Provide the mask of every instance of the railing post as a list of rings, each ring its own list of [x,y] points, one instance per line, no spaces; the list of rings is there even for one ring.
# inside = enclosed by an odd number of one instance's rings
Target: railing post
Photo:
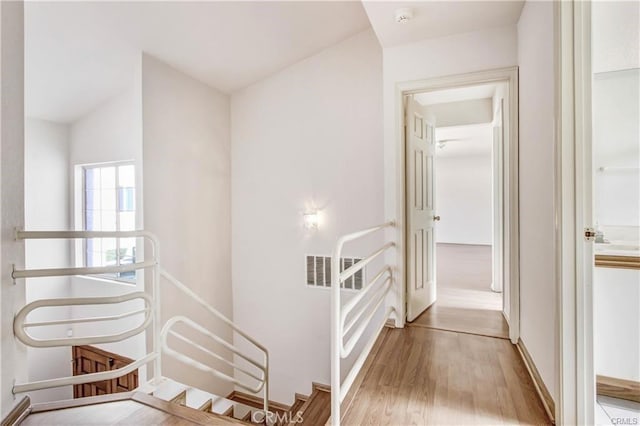
[[[332,258],[331,271],[331,348],[331,426],[340,426],[340,379],[340,346],[339,342],[342,337],[340,326],[340,291],[341,287],[340,278],[340,260],[342,245],[340,239],[337,244]]]

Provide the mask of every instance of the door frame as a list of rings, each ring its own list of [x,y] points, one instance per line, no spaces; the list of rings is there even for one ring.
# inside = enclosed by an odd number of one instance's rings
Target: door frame
[[[556,424],[593,424],[595,415],[595,375],[593,349],[593,298],[592,273],[594,268],[592,243],[585,243],[584,236],[585,228],[593,226],[591,205],[592,197],[591,106],[591,6],[589,2],[569,1],[555,3],[555,80],[556,138],[555,190],[556,238],[557,338],[556,366],[557,370],[557,381]]]
[[[406,146],[405,131],[404,96],[417,93],[490,83],[507,83],[509,90],[505,99],[508,103],[508,112],[504,114],[505,126],[508,130],[508,142],[504,147],[504,157],[502,162],[504,182],[503,197],[505,210],[503,220],[504,229],[503,236],[504,259],[503,270],[508,271],[503,278],[503,286],[509,288],[509,316],[507,320],[509,327],[509,337],[513,344],[517,343],[520,335],[519,235],[519,182],[518,159],[519,146],[518,131],[518,66],[509,67],[398,83],[395,88],[395,106],[396,174],[395,179],[399,196],[396,197],[397,227],[396,231],[397,251],[398,300],[396,326],[403,327],[406,321],[407,286],[406,266],[406,248],[405,163],[404,159]]]

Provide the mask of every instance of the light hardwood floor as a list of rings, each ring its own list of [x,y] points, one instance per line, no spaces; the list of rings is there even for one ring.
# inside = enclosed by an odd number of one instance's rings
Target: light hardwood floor
[[[508,326],[502,314],[502,294],[491,291],[490,287],[492,279],[492,259],[491,246],[444,244],[437,244],[437,301],[410,325],[504,338],[508,338]]]
[[[508,340],[418,327],[410,327],[402,329],[385,329],[381,346],[362,382],[352,404],[343,418],[343,425],[497,425],[508,424],[537,425],[550,424],[531,380],[515,347]]]

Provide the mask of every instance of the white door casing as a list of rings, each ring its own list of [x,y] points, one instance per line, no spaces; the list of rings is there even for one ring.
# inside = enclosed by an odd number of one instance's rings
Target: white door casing
[[[406,181],[406,213],[407,233],[406,237],[407,263],[407,320],[412,321],[436,301],[435,244],[435,172],[435,130],[433,120],[429,120],[422,114],[420,105],[410,95],[407,100],[406,115],[406,155],[405,159]]]

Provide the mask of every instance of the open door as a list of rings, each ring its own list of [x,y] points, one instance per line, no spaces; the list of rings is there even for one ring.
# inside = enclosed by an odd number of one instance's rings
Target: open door
[[[423,312],[436,301],[435,245],[434,226],[439,217],[435,215],[435,184],[434,180],[435,168],[435,130],[433,120],[428,120],[421,111],[422,107],[409,95],[406,104],[405,128],[406,136],[405,160],[406,180],[405,209],[406,213],[407,295],[407,321],[413,321]]]

